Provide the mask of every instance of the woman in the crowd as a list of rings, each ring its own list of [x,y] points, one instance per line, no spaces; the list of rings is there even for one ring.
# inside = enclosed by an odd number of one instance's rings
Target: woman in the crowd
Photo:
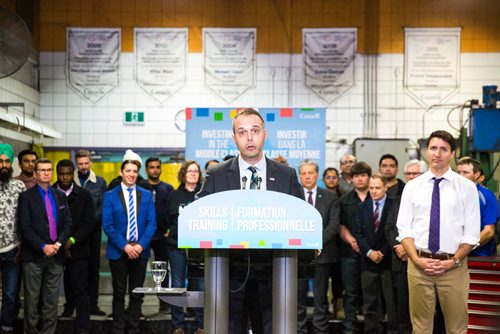
[[[203,181],[199,164],[195,161],[191,160],[186,160],[180,168],[178,175],[178,179],[181,185],[177,189],[171,192],[168,203],[168,212],[169,230],[167,240],[169,247],[168,255],[171,268],[171,287],[186,287],[187,259],[185,249],[178,249],[178,217],[181,210],[190,203],[194,201],[195,195],[199,190]],[[185,324],[184,311],[182,307],[172,306],[172,323],[174,330],[173,334],[181,334],[185,333]],[[195,314],[195,320],[194,324],[196,329],[194,333],[199,334],[203,333],[203,313],[202,309],[196,309]]]
[[[323,175],[323,182],[328,190],[335,192],[338,195],[339,199],[342,194],[342,192],[339,186],[339,173],[337,169],[333,167],[329,167],[324,170]]]

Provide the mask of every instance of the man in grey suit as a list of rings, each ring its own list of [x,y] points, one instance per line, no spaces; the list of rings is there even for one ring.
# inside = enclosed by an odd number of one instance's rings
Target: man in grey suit
[[[215,193],[230,190],[247,189],[276,191],[292,195],[303,199],[303,194],[294,169],[266,158],[262,150],[267,136],[262,116],[255,109],[243,109],[235,117],[233,121],[233,138],[240,153],[238,157],[227,160],[209,169],[201,189],[197,196],[199,198]],[[253,333],[272,333],[272,315],[271,252],[238,250],[230,250],[230,289],[235,291],[229,295],[229,328],[228,333],[246,333],[247,322],[250,315]],[[247,274],[248,263],[252,264]]]
[[[340,261],[340,255],[338,246],[335,237],[338,232],[339,220],[339,204],[337,194],[317,186],[317,181],[319,177],[319,168],[317,163],[312,160],[303,160],[299,166],[299,175],[306,201],[317,209],[321,215],[323,224],[322,238],[323,244],[323,248],[316,251],[316,256],[314,268],[314,279],[313,283],[314,291],[314,310],[313,319],[314,333],[329,333],[328,314],[329,305],[327,296],[328,290],[328,281],[333,271],[333,264]],[[307,333],[307,325],[306,310],[307,302],[306,298],[307,292],[307,280],[299,280],[298,313],[298,329],[297,333]],[[333,279],[340,279],[340,277],[333,277]]]

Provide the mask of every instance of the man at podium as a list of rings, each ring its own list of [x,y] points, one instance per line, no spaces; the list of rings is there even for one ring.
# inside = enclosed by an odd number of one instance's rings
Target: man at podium
[[[255,109],[242,109],[235,117],[233,121],[233,139],[240,153],[237,157],[223,162],[211,168],[208,172],[201,189],[197,196],[199,198],[222,191],[244,189],[260,191],[275,191],[288,194],[303,199],[303,194],[294,169],[267,158],[262,151],[267,135],[263,117]],[[271,251],[247,250],[231,250],[229,261],[230,292],[229,297],[229,326],[228,333],[246,333],[249,318],[253,333],[272,333],[272,282],[271,275],[272,255]]]

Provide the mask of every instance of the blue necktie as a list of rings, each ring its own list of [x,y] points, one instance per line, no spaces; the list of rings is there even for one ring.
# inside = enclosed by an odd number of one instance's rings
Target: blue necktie
[[[128,202],[128,211],[129,233],[129,241],[132,242],[137,242],[138,238],[137,231],[137,227],[135,209],[133,194],[133,188],[128,188],[129,195]]]
[[[248,168],[252,173],[251,177],[251,181],[249,189],[258,189],[258,176],[256,167],[252,166],[248,167]]]
[[[442,178],[438,179],[433,177],[434,181],[434,185],[432,195],[432,201],[430,215],[429,238],[428,247],[431,253],[436,254],[440,247],[440,192],[439,183],[444,179]]]

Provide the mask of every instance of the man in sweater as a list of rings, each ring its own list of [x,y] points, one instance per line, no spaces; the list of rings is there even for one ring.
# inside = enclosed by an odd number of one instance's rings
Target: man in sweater
[[[18,280],[20,269],[19,265],[16,259],[19,251],[20,242],[18,234],[17,215],[18,200],[19,196],[25,189],[23,182],[12,179],[12,162],[14,158],[14,150],[10,144],[0,144],[0,265],[2,277],[2,310],[0,318],[0,325],[3,333],[14,333],[14,321],[17,316],[16,307],[16,301],[19,290]]]

